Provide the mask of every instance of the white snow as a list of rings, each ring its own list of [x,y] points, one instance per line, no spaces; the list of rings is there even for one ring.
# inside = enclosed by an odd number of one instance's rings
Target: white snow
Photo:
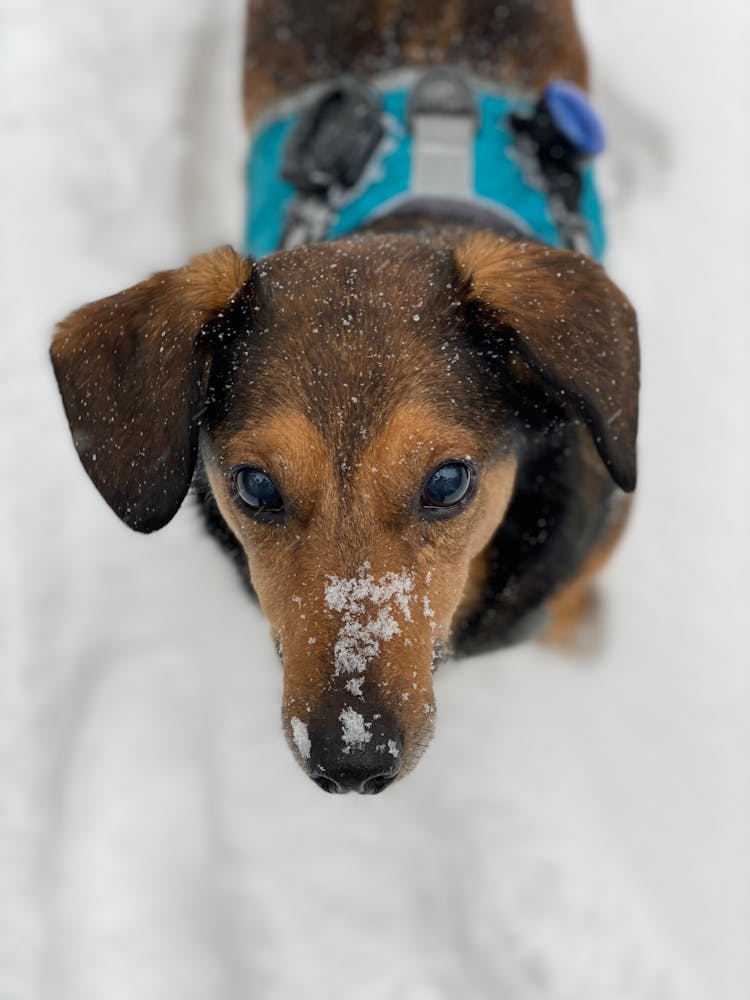
[[[50,327],[68,310],[222,242],[241,240],[243,143],[238,102],[244,0],[132,3],[109,0],[0,0],[0,286],[3,362],[0,372],[0,893],[0,996],[5,1000],[289,1000],[455,1000],[671,1000],[739,1000],[750,993],[750,781],[748,642],[748,369],[747,301],[750,147],[748,36],[750,12],[746,1],[633,0],[625,5],[584,0],[578,6],[591,49],[595,88],[612,140],[605,172],[611,243],[609,266],[639,306],[644,352],[641,481],[632,529],[606,576],[606,616],[601,645],[584,661],[530,646],[445,667],[435,676],[439,714],[435,740],[413,774],[375,798],[325,796],[300,772],[280,732],[281,679],[266,622],[248,600],[228,562],[202,531],[191,504],[158,535],[139,537],[119,524],[87,481],[72,448],[46,356]]]
[[[345,746],[344,752],[348,753],[353,749],[361,749],[372,739],[372,735],[369,731],[363,716],[351,707],[347,707],[340,712],[339,719],[342,725],[342,741]]]
[[[400,614],[407,621],[411,620],[410,602],[414,584],[414,575],[404,570],[398,573],[390,571],[375,579],[370,572],[370,564],[366,561],[358,568],[354,577],[348,578],[330,576],[325,587],[324,599],[326,607],[341,616],[341,623],[334,648],[334,674],[365,672],[369,662],[379,655],[382,642],[387,642],[401,631],[395,615]]]
[[[307,724],[303,722],[297,717],[292,717],[290,721],[292,730],[292,736],[295,744],[302,758],[306,760],[310,758],[311,750],[311,741],[309,735]]]
[[[356,678],[351,678],[346,682],[345,687],[346,690],[357,697],[363,697],[362,692],[362,686],[365,678],[361,676]]]

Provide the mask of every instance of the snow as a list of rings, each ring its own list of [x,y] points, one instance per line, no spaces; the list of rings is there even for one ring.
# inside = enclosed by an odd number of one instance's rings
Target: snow
[[[365,678],[361,676],[356,678],[352,678],[347,681],[345,685],[345,689],[355,696],[361,698],[363,697],[362,690],[362,686]]]
[[[346,707],[340,712],[339,719],[342,725],[342,741],[344,745],[344,752],[348,753],[353,749],[361,749],[372,739],[372,735],[369,731],[363,716],[350,707]]]
[[[370,572],[370,562],[365,562],[357,570],[355,576],[347,579],[331,575],[324,591],[325,605],[329,610],[341,615],[341,623],[334,648],[334,675],[345,673],[364,673],[369,662],[379,655],[382,642],[387,642],[402,631],[394,615],[400,613],[407,622],[411,620],[410,602],[414,584],[414,575],[405,569],[399,573],[387,572],[376,580]],[[374,615],[367,617],[367,610],[371,604],[376,610]]]
[[[311,748],[311,742],[308,731],[308,726],[297,717],[292,717],[291,722],[292,734],[294,742],[302,758],[306,760],[310,758]]]
[[[746,1],[633,0],[628,4],[579,3],[593,59],[595,87],[611,140],[605,188],[610,218],[610,269],[639,305],[645,365],[640,487],[633,525],[606,578],[606,616],[600,645],[584,661],[530,646],[441,668],[435,679],[440,714],[433,743],[412,775],[377,797],[325,796],[302,774],[284,742],[279,719],[281,678],[267,626],[188,505],[162,533],[141,538],[120,525],[86,479],[75,456],[46,357],[50,326],[68,310],[223,241],[240,242],[243,141],[238,108],[243,0],[122,4],[112,0],[0,0],[0,160],[2,312],[0,552],[0,997],[4,1000],[210,1000],[234,998],[600,1000],[746,997],[750,988],[748,649],[748,370],[747,303],[750,142],[747,51],[750,16]]]

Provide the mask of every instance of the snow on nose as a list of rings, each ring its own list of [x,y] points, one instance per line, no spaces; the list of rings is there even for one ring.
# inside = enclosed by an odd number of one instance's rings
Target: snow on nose
[[[410,605],[414,597],[414,574],[404,569],[399,573],[387,572],[376,579],[372,574],[370,562],[365,561],[351,578],[329,576],[324,595],[325,606],[340,617],[340,625],[334,647],[334,676],[349,675],[344,687],[355,696],[361,696],[363,679],[369,663],[381,655],[382,645],[401,633],[401,623],[413,620]]]

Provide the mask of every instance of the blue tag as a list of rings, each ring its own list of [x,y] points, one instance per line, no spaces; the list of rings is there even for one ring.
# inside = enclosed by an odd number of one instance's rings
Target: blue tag
[[[606,137],[601,120],[584,92],[572,83],[565,81],[553,81],[545,88],[545,101],[554,123],[558,129],[581,154],[588,157],[596,156],[603,151],[606,145]]]

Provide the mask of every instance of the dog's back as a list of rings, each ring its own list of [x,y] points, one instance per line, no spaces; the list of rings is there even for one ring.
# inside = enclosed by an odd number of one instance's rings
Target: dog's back
[[[530,91],[541,90],[549,80],[556,77],[587,86],[586,60],[570,0],[509,0],[501,5],[494,0],[323,0],[252,0],[249,11],[244,80],[244,103],[246,119],[250,123],[270,101],[312,83],[327,82],[346,73],[368,76],[401,68],[447,64],[465,67],[483,78]]]

